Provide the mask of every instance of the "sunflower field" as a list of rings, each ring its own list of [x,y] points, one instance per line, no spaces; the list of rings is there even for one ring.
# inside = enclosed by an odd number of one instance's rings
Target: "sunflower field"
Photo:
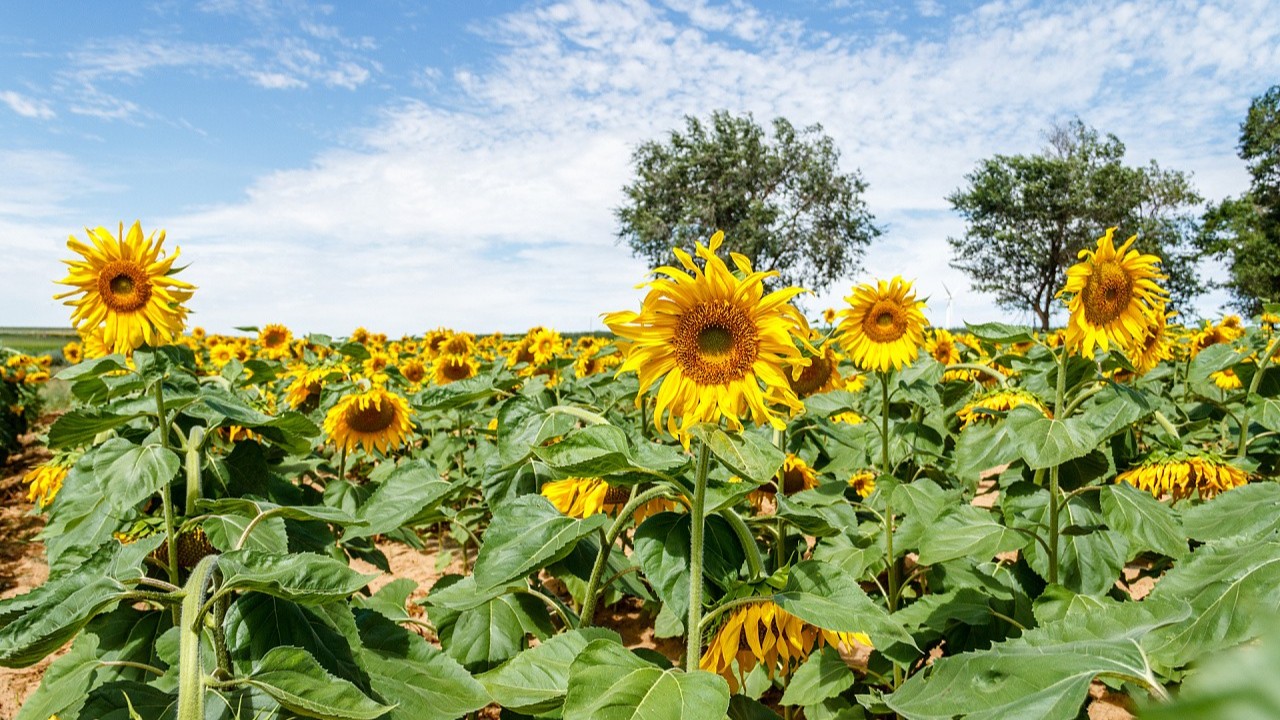
[[[52,458],[26,475],[41,514],[50,580],[0,604],[0,666],[27,667],[57,655],[17,718],[428,720],[462,718],[853,720],[860,718],[1069,720],[1088,716],[1090,699],[1105,693],[1142,719],[1280,717],[1276,688],[1262,681],[1280,660],[1280,483],[1280,337],[1275,313],[1182,326],[1172,322],[1158,259],[1108,233],[1071,268],[1060,294],[1067,326],[1048,335],[997,322],[954,329],[928,327],[911,283],[897,277],[854,287],[845,305],[810,320],[793,303],[804,290],[777,286],[740,256],[721,257],[721,234],[656,270],[636,308],[604,314],[611,336],[566,337],[544,326],[513,337],[441,329],[395,340],[360,328],[342,339],[268,325],[231,337],[186,327],[193,286],[182,280],[160,234],[134,226],[71,239],[64,298],[82,340],[63,351],[71,365],[57,373],[77,402],[46,429]],[[426,588],[391,572],[390,554],[431,554],[446,572]],[[25,360],[6,370],[0,389],[36,387],[48,371]]]

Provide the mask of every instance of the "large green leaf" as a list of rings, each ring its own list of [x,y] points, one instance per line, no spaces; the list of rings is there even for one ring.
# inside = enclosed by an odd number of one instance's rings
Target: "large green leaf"
[[[1177,559],[1182,559],[1188,552],[1187,536],[1177,515],[1171,508],[1158,501],[1149,493],[1138,489],[1126,483],[1118,483],[1104,487],[1101,493],[1101,506],[1104,519],[1109,526],[1124,535],[1128,539],[1131,556],[1141,551],[1153,551]]]
[[[774,601],[786,611],[817,627],[840,632],[862,632],[868,634],[876,647],[885,647],[897,643],[914,646],[914,640],[897,621],[889,616],[883,607],[870,599],[855,580],[836,567],[816,561],[802,561],[791,568],[783,591],[774,596]]]
[[[421,460],[412,460],[397,467],[384,479],[376,485],[371,496],[358,510],[359,519],[364,523],[361,527],[348,528],[343,538],[348,540],[391,532],[441,500],[454,486],[440,479],[440,475]]]
[[[781,705],[811,705],[820,703],[843,692],[854,684],[856,677],[834,648],[825,645],[818,653],[813,653],[791,678],[781,699]]]
[[[51,449],[72,448],[91,443],[99,433],[119,427],[141,416],[140,414],[116,414],[97,408],[78,408],[60,416],[50,428],[48,436],[48,445]]]
[[[162,690],[150,685],[132,681],[116,681],[96,687],[85,700],[80,717],[98,720],[174,720],[176,716],[177,695]]]
[[[1107,529],[1096,496],[1075,496],[1059,507],[1060,533],[1058,540],[1059,583],[1074,592],[1089,595],[1101,595],[1114,586],[1129,556],[1128,541],[1124,535],[1112,529]],[[1006,513],[1017,512],[1019,517],[1009,519],[1010,523],[1043,533],[1048,524],[1048,492],[1025,483],[1018,492],[1010,491],[1004,501]],[[1049,578],[1049,559],[1046,550],[1037,542],[1027,546],[1023,554],[1031,566],[1042,578]]]
[[[1226,648],[1257,636],[1264,621],[1280,610],[1280,539],[1270,535],[1259,539],[1234,538],[1202,546],[1161,578],[1147,600],[1182,600],[1190,603],[1193,613],[1191,619],[1179,625],[1161,629],[1149,644],[1153,659],[1168,667],[1178,667],[1207,653]]]
[[[686,672],[674,669],[664,670],[641,659],[611,640],[592,640],[571,664],[563,716],[565,720],[682,720],[692,718],[723,718],[729,703],[729,688],[722,677],[705,671]]]
[[[571,433],[555,444],[533,449],[536,456],[548,465],[565,474],[583,477],[597,477],[633,468],[626,433],[613,425],[591,425]]]
[[[301,648],[284,646],[271,649],[263,656],[245,682],[262,690],[287,709],[305,716],[330,720],[373,720],[393,709],[369,698],[355,686],[326,672],[312,656]]]
[[[745,479],[758,483],[768,482],[775,475],[785,460],[785,453],[756,433],[752,432],[728,433],[713,425],[698,425],[691,428],[691,433],[709,446],[712,453],[727,467],[734,473]]]
[[[1024,534],[1005,526],[994,513],[969,505],[955,507],[923,535],[920,544],[919,562],[927,566],[967,557],[980,562],[988,561],[998,553],[1019,550],[1027,546],[1031,540]]]
[[[115,509],[129,508],[150,497],[172,480],[180,468],[180,461],[177,454],[156,443],[139,446],[121,438],[112,438],[96,448],[93,463],[94,474],[99,483],[104,487],[109,506]]]
[[[40,686],[23,704],[13,720],[48,720],[54,716],[76,717],[93,682],[95,672],[101,667],[97,655],[97,637],[87,633],[77,638],[67,653],[53,662],[45,671]]]
[[[237,514],[213,514],[206,518],[201,525],[212,545],[221,552],[232,551],[251,522],[252,518]],[[246,539],[244,548],[271,554],[282,555],[288,553],[288,538],[284,517],[270,517],[258,522]]]
[[[243,549],[220,555],[219,568],[224,576],[222,590],[256,591],[302,603],[321,603],[337,599],[343,599],[362,588],[377,575],[364,575],[353,570],[344,563],[330,557],[309,553],[300,553],[282,556],[268,554],[254,550]]]
[[[422,637],[404,629],[375,612],[362,610],[356,614],[362,647],[359,651],[363,666],[368,669],[373,689],[380,701],[397,706],[387,715],[387,720],[454,720],[489,704],[490,699],[484,688],[454,660],[438,649],[428,645]]]
[[[606,525],[610,520],[605,514],[598,514],[579,520],[563,515],[545,498],[539,495],[518,497],[496,509],[474,567],[475,582],[482,587],[493,587],[521,577],[564,557],[578,539]]]
[[[1152,706],[1143,710],[1141,717],[1145,720],[1272,720],[1280,716],[1280,630],[1272,625],[1257,643],[1251,643],[1201,659],[1197,659],[1196,670],[1181,686],[1174,702]]]
[[[434,605],[428,610],[444,651],[470,671],[475,672],[489,670],[515,656],[527,646],[526,638],[529,633],[545,639],[553,633],[546,605],[541,600],[526,593],[515,592],[497,595],[466,610],[458,611]],[[440,582],[444,583],[458,576],[450,576]]]
[[[172,613],[165,610],[154,609],[140,610],[128,604],[122,604],[112,611],[95,617],[87,626],[83,635],[97,638],[98,660],[112,662],[139,663],[162,669],[168,666],[155,649],[159,638],[175,626]],[[98,683],[110,680],[132,680],[142,682],[153,680],[154,675],[142,669],[125,665],[118,665],[102,668],[97,677]]]
[[[939,659],[927,669],[913,676],[886,700],[891,709],[912,720],[1006,720],[1017,718],[1044,720],[1075,720],[1086,699],[1091,681],[1100,676],[1121,677],[1138,681],[1155,682],[1140,643],[1145,635],[1185,616],[1185,608],[1171,614],[1166,606],[1145,607],[1137,604],[1117,604],[1110,612],[1068,616],[1065,620],[1028,631],[1021,638],[1000,643],[985,651],[971,652]]]
[[[965,322],[966,327],[969,333],[982,340],[993,343],[1014,343],[1031,342],[1035,339],[1030,328],[993,322],[974,324]]]
[[[1184,511],[1183,520],[1187,535],[1194,539],[1206,542],[1234,537],[1260,537],[1280,527],[1280,514],[1275,511],[1280,505],[1280,484],[1273,482],[1261,482],[1246,485],[1221,494],[1207,502]]]
[[[252,669],[254,661],[276,646],[300,647],[310,652],[327,672],[352,682],[361,687],[367,687],[368,679],[356,660],[351,643],[333,621],[337,612],[321,614],[322,606],[307,607],[263,593],[248,593],[236,599],[229,608],[224,623],[228,651],[238,672],[247,673]],[[334,603],[346,613],[350,624],[350,612],[344,604]]]
[[[621,639],[613,631],[601,628],[583,628],[566,632],[521,653],[503,665],[476,677],[499,705],[526,714],[534,715],[552,711],[561,705],[567,689],[571,664],[592,640],[608,640],[621,644]]]
[[[282,505],[262,499],[241,497],[198,501],[197,506],[201,511],[213,513],[235,513],[252,519],[258,515],[268,513],[272,516],[293,520],[315,520],[341,526],[363,526],[366,521],[343,509],[326,505]]]
[[[1033,469],[1049,468],[1086,455],[1098,445],[1098,437],[1092,426],[1081,416],[1064,419],[1048,419],[1038,410],[1022,404],[1010,410],[1005,421],[1007,437],[1011,439],[1028,466]]]
[[[686,513],[663,512],[646,519],[634,533],[634,554],[656,594],[682,618],[687,616],[690,585],[691,517]],[[717,515],[706,518],[704,529],[703,577],[707,581],[724,588],[736,577],[739,568],[745,560],[745,553],[727,520]]]

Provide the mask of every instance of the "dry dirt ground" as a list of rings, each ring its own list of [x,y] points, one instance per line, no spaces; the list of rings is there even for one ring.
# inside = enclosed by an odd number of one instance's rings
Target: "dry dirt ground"
[[[0,598],[7,598],[27,592],[45,581],[47,574],[42,545],[35,537],[43,527],[42,517],[33,513],[21,478],[26,469],[48,458],[48,453],[28,436],[29,445],[0,468]],[[423,552],[395,543],[386,543],[379,546],[387,557],[392,572],[372,581],[371,588],[376,590],[397,577],[408,577],[418,583],[418,588],[410,599],[410,613],[422,615],[422,607],[416,603],[442,575],[463,572],[462,557],[455,551],[446,567],[438,567],[436,547],[430,543]],[[653,636],[652,620],[637,602],[626,600],[606,610],[599,623],[617,631],[628,646],[653,648],[677,662],[683,655],[683,644],[678,641],[658,639]],[[0,720],[13,720],[25,699],[37,686],[52,657],[34,666],[19,670],[0,668]],[[1110,693],[1099,683],[1093,683],[1088,714],[1089,720],[1133,720],[1133,702],[1127,697]],[[984,493],[976,504],[988,506],[996,501],[998,494],[993,484],[984,484]],[[1152,581],[1146,579],[1126,589],[1138,600],[1148,592]],[[352,565],[361,572],[374,573],[377,569],[356,560]],[[481,712],[481,718],[496,719],[500,714],[495,706]],[[557,583],[548,577],[546,586],[555,590]],[[1125,574],[1134,577],[1139,570],[1131,568]]]

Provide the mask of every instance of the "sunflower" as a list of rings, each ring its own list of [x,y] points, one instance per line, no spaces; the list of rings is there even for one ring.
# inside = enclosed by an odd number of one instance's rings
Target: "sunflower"
[[[272,323],[265,326],[259,332],[258,344],[268,357],[275,359],[288,355],[291,351],[290,344],[292,340],[292,333],[286,326]]]
[[[425,364],[419,358],[412,358],[399,365],[400,374],[413,385],[417,385],[425,380],[428,372]]]
[[[748,673],[761,663],[771,678],[780,673],[788,676],[805,661],[815,649],[828,645],[850,649],[856,644],[872,647],[869,637],[863,633],[836,632],[816,627],[792,615],[770,600],[747,604],[730,611],[699,661],[701,669],[719,674],[728,682],[732,692],[736,692]]]
[[[289,384],[285,390],[285,399],[290,408],[297,409],[319,401],[322,390],[330,375],[336,372],[346,372],[346,365],[341,365],[334,367],[323,366],[319,367],[310,367],[303,363],[297,363],[290,368],[284,377],[290,380]]]
[[[1233,368],[1225,368],[1227,369],[1212,373],[1209,376],[1220,389],[1227,391],[1241,389],[1243,385],[1242,381],[1235,372]]]
[[[1001,389],[986,394],[968,403],[957,412],[962,430],[970,425],[978,422],[993,423],[1003,416],[996,413],[1006,413],[1013,408],[1022,405],[1028,405],[1035,408],[1047,417],[1052,417],[1051,412],[1030,393],[1020,389]]]
[[[100,327],[91,329],[83,329],[79,330],[83,352],[86,359],[94,359],[106,356],[112,354],[112,349],[107,344],[104,337],[103,329]]]
[[[441,354],[456,355],[472,355],[475,349],[475,338],[473,334],[469,333],[453,333],[445,340],[439,344],[438,349]]]
[[[210,347],[209,352],[209,356],[212,363],[217,367],[221,367],[227,364],[232,360],[236,358],[236,348],[230,344],[222,343]]]
[[[554,330],[540,327],[530,332],[529,343],[529,350],[534,364],[542,365],[551,361],[564,347],[564,343],[559,333]]]
[[[823,348],[821,354],[810,358],[810,363],[802,367],[798,376],[793,373],[787,376],[790,387],[797,397],[803,398],[833,390],[840,386],[843,381],[838,370],[839,357],[829,345]]]
[[[1172,357],[1172,347],[1171,340],[1167,331],[1168,321],[1175,313],[1171,312],[1157,312],[1147,325],[1146,329],[1141,341],[1134,346],[1128,354],[1134,369],[1140,374],[1146,374],[1156,367],[1159,363]]]
[[[886,371],[891,367],[898,369],[913,362],[922,346],[925,320],[922,310],[925,302],[916,300],[912,285],[898,276],[889,281],[879,280],[876,285],[864,284],[853,288],[853,294],[845,299],[851,306],[841,311],[842,319],[838,329],[841,344],[854,364],[865,370]]]
[[[632,342],[619,372],[636,371],[639,376],[638,404],[652,385],[661,378],[653,422],[661,431],[665,415],[667,431],[688,446],[688,428],[700,423],[718,423],[723,417],[732,430],[742,430],[742,417],[780,429],[786,424],[766,402],[761,384],[776,390],[777,397],[797,412],[802,407],[789,386],[785,364],[804,364],[791,334],[808,335],[807,323],[789,301],[804,290],[792,286],[765,295],[763,281],[777,272],[754,272],[746,258],[733,253],[732,259],[743,276],[740,280],[716,254],[723,241],[723,232],[717,232],[706,245],[696,244],[696,252],[706,266],[700,269],[688,252],[673,250],[685,270],[667,266],[656,269],[661,276],[648,283],[650,290],[639,313],[627,311],[606,314],[605,322],[615,333]]]
[[[863,417],[857,413],[852,411],[846,411],[834,414],[829,418],[833,423],[856,425],[864,422]]]
[[[954,337],[948,330],[941,328],[931,328],[930,336],[925,345],[926,351],[938,362],[945,366],[961,362],[961,354]]]
[[[802,459],[794,454],[788,453],[779,472],[783,494],[790,496],[805,490],[816,488],[819,483],[817,472]],[[763,511],[766,500],[775,498],[778,485],[776,477],[773,482],[759,487],[748,494],[748,498],[757,514]]]
[[[68,239],[68,248],[82,256],[82,260],[63,261],[71,268],[67,277],[57,282],[76,288],[68,292],[55,295],[55,299],[73,298],[63,303],[74,308],[71,323],[78,329],[103,327],[104,342],[115,352],[125,354],[144,344],[155,345],[172,342],[174,337],[181,334],[187,312],[182,303],[190,299],[194,286],[171,277],[176,271],[172,267],[179,254],[178,249],[169,257],[163,257],[164,230],[144,239],[140,223],[135,222],[126,236],[121,223],[118,238],[102,227],[88,231],[91,244],[82,243],[73,236]]]
[[[76,364],[80,362],[84,359],[84,353],[82,344],[76,341],[72,341],[63,346],[63,356],[67,363],[72,364]]]
[[[445,354],[437,357],[431,366],[434,380],[437,384],[443,385],[477,376],[479,369],[479,363],[471,357],[466,355],[449,355]]]
[[[23,477],[23,482],[29,486],[27,496],[29,501],[34,502],[41,508],[48,506],[53,500],[60,489],[74,461],[64,457],[52,459],[28,471]]]
[[[1066,331],[1067,348],[1091,359],[1096,346],[1108,352],[1113,344],[1124,350],[1131,350],[1141,342],[1147,327],[1157,313],[1163,312],[1168,293],[1156,283],[1165,278],[1157,269],[1159,258],[1153,255],[1144,255],[1130,248],[1138,237],[1133,235],[1118,249],[1113,244],[1114,227],[1108,229],[1094,250],[1082,249],[1077,257],[1083,260],[1067,270],[1067,282],[1058,295],[1069,294],[1068,307],[1070,315]]]
[[[347,395],[341,398],[329,411],[324,422],[324,430],[333,442],[343,449],[350,450],[361,444],[368,453],[376,448],[385,453],[402,445],[411,429],[408,403],[404,398],[379,386],[372,386],[368,390]]]
[[[876,473],[869,470],[863,470],[853,474],[848,480],[848,484],[858,496],[865,499],[871,495],[876,489]]]
[[[606,503],[606,499],[611,489],[602,478],[593,478],[571,477],[561,480],[548,482],[543,485],[541,492],[559,511],[568,516],[582,519],[603,511]],[[624,495],[622,502],[627,501]]]
[[[1202,499],[1210,499],[1218,494],[1246,484],[1249,479],[1248,473],[1209,455],[1176,453],[1171,455],[1152,455],[1141,465],[1121,473],[1116,478],[1116,482],[1125,482],[1152,493],[1157,499],[1168,494],[1174,501],[1190,497],[1195,492]]]

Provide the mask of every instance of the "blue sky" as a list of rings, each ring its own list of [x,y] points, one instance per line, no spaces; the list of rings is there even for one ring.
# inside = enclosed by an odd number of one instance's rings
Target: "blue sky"
[[[326,5],[265,0],[148,3],[4,3],[0,16],[0,325],[66,325],[66,309],[52,299],[68,234],[140,219],[147,230],[163,227],[189,267],[182,277],[197,284],[193,322],[214,330],[280,321],[300,330],[344,333],[360,324],[389,333],[416,332],[442,325],[479,331],[516,330],[542,323],[568,330],[600,328],[598,313],[637,306],[645,266],[615,242],[615,218],[634,146],[717,108],[822,125],[840,147],[844,169],[860,169],[870,188],[865,199],[886,232],[867,254],[864,271],[807,303],[812,310],[837,304],[853,282],[900,274],[916,280],[936,322],[943,322],[950,287],[954,320],[1029,319],[1004,313],[949,266],[946,238],[964,230],[944,199],[982,157],[1038,150],[1048,125],[1074,116],[1125,141],[1131,162],[1188,170],[1205,198],[1216,199],[1247,189],[1248,175],[1235,153],[1239,123],[1251,99],[1280,80],[1280,16],[1267,0],[1098,3],[653,0],[616,2],[367,2]],[[1201,312],[1214,313],[1225,298],[1214,293],[1201,301]]]

